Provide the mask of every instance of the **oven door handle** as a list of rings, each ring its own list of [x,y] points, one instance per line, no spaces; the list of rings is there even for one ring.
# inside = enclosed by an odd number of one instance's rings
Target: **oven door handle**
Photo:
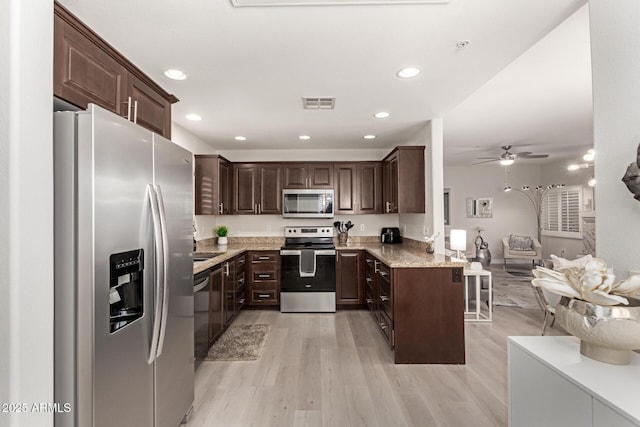
[[[315,255],[318,256],[327,256],[336,255],[336,251],[332,249],[328,249],[324,250],[315,250]]]
[[[280,255],[287,256],[299,256],[301,255],[301,251],[299,250],[289,250],[281,249],[280,251]]]

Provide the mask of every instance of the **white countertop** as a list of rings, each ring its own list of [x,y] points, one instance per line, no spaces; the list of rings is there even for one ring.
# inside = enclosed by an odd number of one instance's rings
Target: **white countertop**
[[[508,337],[509,341],[540,361],[576,385],[625,414],[636,422],[640,424],[640,355],[632,352],[630,365],[613,365],[597,361],[580,354],[580,346],[578,338],[567,336],[519,336]]]

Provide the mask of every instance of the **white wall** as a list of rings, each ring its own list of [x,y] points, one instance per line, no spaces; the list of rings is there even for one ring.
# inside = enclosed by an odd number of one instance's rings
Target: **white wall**
[[[36,0],[0,0],[0,72],[0,229],[0,348],[0,403],[53,403],[53,130],[52,126],[53,2]],[[0,413],[0,426],[53,426],[53,413]]]
[[[444,187],[450,189],[450,225],[445,227],[448,236],[451,229],[465,229],[467,233],[467,252],[471,254],[475,253],[474,241],[477,234],[473,227],[479,226],[483,228],[482,236],[489,246],[492,256],[492,263],[502,262],[503,252],[501,241],[502,237],[513,234],[537,236],[536,214],[529,201],[525,196],[515,191],[507,192],[503,191],[505,183],[505,167],[494,164],[488,165],[464,166],[444,166]],[[534,186],[541,182],[540,167],[521,164],[509,167],[507,182],[512,188],[518,188],[524,185]],[[466,201],[467,197],[493,197],[493,218],[466,218]]]
[[[211,146],[185,129],[174,122],[172,124],[172,135],[171,140],[178,145],[186,149],[195,155],[216,154],[216,150]]]
[[[225,225],[229,227],[229,237],[270,236],[284,237],[284,226],[316,225],[321,226],[332,226],[334,221],[351,222],[356,225],[349,232],[349,236],[379,236],[381,227],[398,227],[398,214],[386,214],[384,215],[337,215],[332,219],[288,219],[278,215],[236,215],[214,216],[196,216],[196,239],[200,240],[213,237],[213,229],[219,225]],[[360,227],[364,226],[364,230]]]
[[[443,175],[443,126],[442,119],[436,118],[426,123],[424,130],[419,135],[420,137],[412,141],[412,145],[425,145],[425,214],[400,214],[399,222],[404,236],[420,241],[424,241],[424,237],[439,233],[436,240],[435,249],[437,253],[444,253],[444,231]]]
[[[597,206],[596,229],[596,253],[617,271],[618,276],[624,277],[628,269],[640,269],[640,252],[637,247],[640,240],[640,203],[634,199],[621,180],[628,165],[636,159],[636,149],[640,140],[640,30],[640,3],[636,0],[590,0],[591,35],[594,107],[594,144],[596,152],[596,194]]]
[[[575,162],[557,162],[552,164],[544,165],[541,169],[541,183],[544,187],[549,184],[564,184],[567,186],[577,185],[582,186],[582,203],[581,212],[588,210],[591,211],[594,205],[593,194],[593,188],[587,185],[588,181],[593,176],[594,168],[582,169],[574,171],[568,171],[567,166],[571,163],[585,163],[580,159],[584,153],[577,153]],[[560,256],[562,253],[565,258],[572,259],[583,255],[584,248],[582,238],[578,239],[542,236],[543,252],[543,257],[550,258],[551,253]]]

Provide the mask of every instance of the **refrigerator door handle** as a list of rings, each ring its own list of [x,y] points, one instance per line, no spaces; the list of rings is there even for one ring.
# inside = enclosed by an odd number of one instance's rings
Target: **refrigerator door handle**
[[[162,282],[163,290],[159,342],[158,344],[156,358],[162,354],[163,347],[166,334],[166,328],[169,306],[169,291],[168,287],[169,267],[168,250],[169,252],[168,235],[168,231],[166,227],[166,216],[164,203],[161,189],[159,185],[153,185],[156,191],[158,203],[163,246],[163,284]]]
[[[162,301],[161,294],[161,283],[163,282],[164,268],[164,253],[162,233],[157,195],[153,186],[149,184],[147,187],[147,191],[151,208],[154,232],[154,238],[156,258],[155,266],[156,270],[155,274],[154,287],[155,296],[154,300],[155,304],[153,322],[152,335],[148,360],[148,364],[152,364],[157,356],[158,341],[160,333]]]

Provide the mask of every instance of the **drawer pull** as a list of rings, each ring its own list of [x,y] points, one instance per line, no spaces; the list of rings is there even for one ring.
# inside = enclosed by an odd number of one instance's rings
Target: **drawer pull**
[[[380,323],[380,328],[383,330],[387,329],[388,326],[386,324],[382,323]]]
[[[258,297],[261,298],[268,298],[272,295],[268,294],[258,294]]]
[[[379,274],[383,276],[388,276],[388,273],[387,272],[382,270],[378,270]]]
[[[239,304],[241,305],[244,304],[245,300],[244,298],[243,298],[239,300]]]
[[[380,300],[383,302],[389,301],[389,298],[386,296],[380,296]]]
[[[268,260],[271,258],[268,256],[260,256],[259,255],[258,260]]]
[[[373,282],[373,279],[372,279],[368,277],[366,277],[366,282],[369,282],[367,283],[372,282]]]
[[[258,277],[261,278],[269,278],[272,277],[268,274],[259,274]]]
[[[366,263],[370,265],[373,263],[373,260],[369,259],[366,259]]]
[[[367,304],[370,304],[374,301],[371,299],[367,298],[366,301]]]

